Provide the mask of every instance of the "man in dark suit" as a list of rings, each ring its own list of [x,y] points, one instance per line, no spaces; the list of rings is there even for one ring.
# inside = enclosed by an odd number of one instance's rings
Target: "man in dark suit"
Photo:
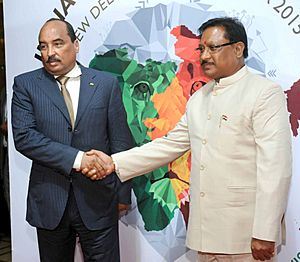
[[[118,211],[130,204],[131,184],[121,184],[116,175],[110,176],[100,181],[94,181],[80,173],[84,167],[97,173],[101,171],[101,167],[96,156],[88,153],[91,149],[97,149],[110,154],[125,150],[131,147],[131,135],[127,124],[126,117],[117,80],[109,74],[86,68],[76,63],[76,54],[79,50],[79,44],[72,27],[68,22],[57,19],[50,19],[42,27],[39,34],[39,47],[44,67],[18,76],[14,79],[12,107],[12,123],[15,146],[18,151],[32,160],[27,203],[27,212],[26,219],[31,225],[36,227],[41,261],[73,261],[76,238],[78,235],[85,261],[119,261],[118,220]],[[67,81],[60,80],[66,76]]]

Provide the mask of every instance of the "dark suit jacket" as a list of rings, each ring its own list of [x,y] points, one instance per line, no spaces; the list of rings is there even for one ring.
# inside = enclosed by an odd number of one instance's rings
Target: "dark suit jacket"
[[[5,113],[6,107],[5,108],[6,102],[6,91],[5,87],[0,87],[0,125],[1,125],[6,121],[5,117]],[[7,148],[4,148],[3,139],[4,139],[4,135],[0,130],[0,177],[2,180],[3,172],[3,168],[5,155],[7,151]],[[5,137],[7,138],[6,135]]]
[[[27,203],[27,212],[26,219],[32,226],[49,229],[53,229],[59,224],[65,209],[71,182],[73,188],[79,211],[85,226],[91,230],[104,228],[118,221],[117,203],[130,203],[131,184],[122,184],[115,174],[98,181],[93,181],[72,169],[75,158],[79,150],[86,151],[93,149],[97,149],[109,154],[125,150],[132,146],[132,137],[126,121],[126,113],[122,103],[121,92],[116,79],[109,74],[80,66],[82,70],[78,108],[74,130],[72,131],[67,108],[54,77],[46,72],[43,68],[17,76],[14,80],[12,107],[12,123],[15,146],[18,151],[32,160]]]

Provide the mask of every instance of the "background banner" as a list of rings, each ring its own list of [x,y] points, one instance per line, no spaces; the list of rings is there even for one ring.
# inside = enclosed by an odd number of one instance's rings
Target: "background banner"
[[[126,0],[47,0],[43,1],[33,0],[23,1],[11,0],[4,2],[7,84],[9,108],[12,94],[13,77],[21,73],[41,67],[37,48],[39,30],[45,21],[52,17],[64,18],[73,25],[80,43],[80,51],[77,60],[84,65],[110,72],[118,77],[128,118],[128,124],[138,146],[164,135],[173,128],[184,112],[186,103],[191,96],[209,80],[202,73],[199,62],[199,53],[195,49],[198,45],[198,34],[197,30],[202,23],[211,18],[221,16],[234,16],[242,21],[248,33],[249,49],[249,57],[247,63],[251,70],[280,84],[285,91],[287,97],[293,143],[294,162],[292,183],[286,219],[287,234],[286,245],[281,247],[279,261],[300,261],[300,224],[299,187],[300,165],[298,160],[300,153],[299,125],[300,115],[300,60],[297,54],[300,44],[300,2],[296,0],[235,0],[231,1],[209,0]],[[190,154],[188,151],[184,156],[166,166],[133,180],[132,207],[129,213],[120,219],[121,260],[125,262],[140,261],[196,261],[196,253],[185,248],[185,240],[189,203],[189,182]],[[39,261],[35,229],[28,225],[25,220],[26,196],[31,162],[16,151],[14,147],[10,129],[9,144],[11,191],[11,206],[13,262]],[[83,261],[78,247],[75,261]]]

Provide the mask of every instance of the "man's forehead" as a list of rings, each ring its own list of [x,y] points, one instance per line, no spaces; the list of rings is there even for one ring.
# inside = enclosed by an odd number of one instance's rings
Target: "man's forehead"
[[[39,41],[41,41],[46,39],[50,40],[49,39],[53,40],[56,39],[62,39],[68,36],[67,28],[66,27],[64,23],[57,21],[57,22],[59,23],[55,23],[56,21],[51,21],[44,24],[44,25],[41,29],[39,35]]]
[[[209,43],[211,41],[223,39],[225,39],[224,34],[224,28],[217,26],[212,26],[214,27],[209,27],[203,31],[202,35],[200,39],[200,42],[203,44]]]
[[[226,30],[222,27],[218,26],[211,26],[213,27],[209,27],[204,30],[202,35],[223,35],[225,31]]]
[[[67,29],[66,24],[61,21],[49,21],[44,24],[40,31],[40,35],[46,33],[54,33],[52,32],[59,33],[64,33],[68,34]]]

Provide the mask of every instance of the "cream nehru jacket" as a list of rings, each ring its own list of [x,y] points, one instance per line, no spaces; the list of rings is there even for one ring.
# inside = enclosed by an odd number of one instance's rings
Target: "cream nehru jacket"
[[[280,226],[286,206],[292,166],[291,137],[285,96],[281,88],[276,84],[265,78],[251,73],[245,65],[237,73],[218,82],[212,81],[203,87],[192,96],[188,102],[185,113],[174,129],[165,136],[143,146],[119,153],[112,156],[118,167],[118,175],[122,181],[141,175],[170,162],[178,157],[188,150],[192,150],[192,162],[190,182],[190,211],[186,243],[188,247],[197,251],[228,254],[251,253],[250,245],[252,237],[273,241],[278,241],[280,233]]]

